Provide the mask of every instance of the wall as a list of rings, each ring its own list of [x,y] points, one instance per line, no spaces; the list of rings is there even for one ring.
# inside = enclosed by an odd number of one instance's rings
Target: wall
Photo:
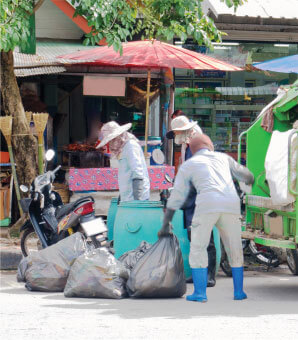
[[[41,7],[37,11],[35,15],[36,21],[36,38],[67,39],[79,39],[83,36],[84,32],[68,17],[56,6],[49,0],[45,0]]]

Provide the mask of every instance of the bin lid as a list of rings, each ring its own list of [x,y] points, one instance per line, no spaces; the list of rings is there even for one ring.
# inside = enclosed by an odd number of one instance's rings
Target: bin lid
[[[159,201],[151,201],[148,200],[144,201],[134,201],[120,202],[120,203],[118,207],[137,208],[159,208],[163,207],[162,203]]]
[[[157,140],[161,141],[161,137],[155,136],[148,136],[148,141],[151,141],[149,140],[153,141]],[[139,140],[145,140],[145,137],[144,136],[140,136],[139,138],[138,136]]]

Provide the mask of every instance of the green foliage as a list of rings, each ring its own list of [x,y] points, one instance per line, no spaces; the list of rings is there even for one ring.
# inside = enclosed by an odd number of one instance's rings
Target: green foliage
[[[32,14],[34,5],[36,1],[34,0],[1,0],[0,3],[0,51],[7,51],[12,50],[17,46],[21,46],[27,43],[27,40],[29,36],[29,22],[28,17]]]
[[[75,16],[80,15],[84,16],[88,20],[88,24],[91,28],[91,32],[87,34],[84,44],[89,45],[94,45],[105,37],[109,46],[113,46],[116,51],[122,51],[121,42],[131,40],[134,35],[138,34],[144,39],[149,39],[156,38],[167,41],[174,37],[178,37],[184,42],[188,36],[192,38],[199,44],[210,46],[212,41],[221,41],[221,32],[217,30],[212,20],[202,12],[201,4],[203,0],[71,0],[71,2],[76,8]],[[12,50],[17,46],[21,46],[27,43],[29,35],[29,22],[28,17],[32,14],[34,6],[38,1],[36,0],[0,0],[0,51],[7,51]],[[247,0],[220,0],[228,6],[236,8]]]
[[[87,34],[84,43],[94,45],[105,37],[109,46],[113,46],[116,51],[122,52],[121,42],[131,40],[134,35],[141,36],[142,39],[151,39],[156,38],[161,40],[168,41],[175,37],[177,37],[184,41],[189,37],[199,44],[203,45],[210,46],[212,41],[220,42],[222,33],[216,27],[212,19],[203,13],[202,8],[202,4],[203,0],[70,0],[76,8],[75,16],[80,15],[85,16],[91,29],[91,33]],[[230,7],[234,7],[235,10],[247,0],[220,0]]]

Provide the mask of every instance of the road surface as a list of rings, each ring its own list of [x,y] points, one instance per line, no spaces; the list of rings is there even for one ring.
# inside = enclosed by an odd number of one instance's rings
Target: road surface
[[[53,339],[57,340],[76,339],[84,340],[103,339],[217,339],[271,339],[298,339],[298,277],[292,276],[285,266],[268,273],[263,270],[245,272],[245,287],[248,297],[246,301],[233,301],[232,296],[232,279],[220,273],[217,278],[217,285],[213,288],[208,288],[208,303],[187,302],[185,298],[175,299],[132,299],[116,300],[65,298],[63,293],[52,293],[30,292],[25,289],[23,284],[16,282],[15,272],[1,272],[1,332],[4,340],[40,340]],[[192,293],[192,285],[188,283],[187,292]]]

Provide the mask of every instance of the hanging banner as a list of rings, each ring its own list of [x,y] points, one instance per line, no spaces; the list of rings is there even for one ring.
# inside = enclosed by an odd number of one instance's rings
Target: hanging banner
[[[125,96],[126,82],[126,77],[100,76],[91,76],[87,75],[89,76],[84,76],[83,87],[83,95],[94,96],[108,96],[123,97]]]

